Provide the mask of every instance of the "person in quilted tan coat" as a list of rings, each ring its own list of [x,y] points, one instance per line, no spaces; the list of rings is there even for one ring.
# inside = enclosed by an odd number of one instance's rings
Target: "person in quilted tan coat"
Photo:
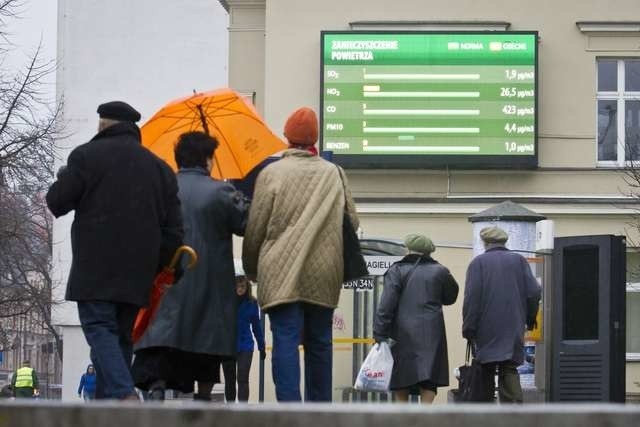
[[[243,245],[243,263],[247,277],[258,281],[258,301],[262,310],[269,315],[273,338],[272,371],[278,401],[301,401],[298,344],[304,345],[305,369],[305,401],[332,401],[332,327],[333,311],[338,303],[343,277],[343,251],[342,224],[345,205],[356,230],[359,223],[343,171],[337,166],[318,157],[314,146],[318,136],[318,121],[313,109],[304,107],[295,111],[286,122],[284,133],[290,145],[280,160],[266,167],[258,176]]]

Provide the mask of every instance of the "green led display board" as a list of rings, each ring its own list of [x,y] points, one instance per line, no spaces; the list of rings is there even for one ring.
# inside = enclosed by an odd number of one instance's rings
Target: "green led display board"
[[[334,161],[346,167],[358,168],[481,167],[537,167],[537,32],[495,32],[445,32],[321,32],[321,150],[332,152]]]

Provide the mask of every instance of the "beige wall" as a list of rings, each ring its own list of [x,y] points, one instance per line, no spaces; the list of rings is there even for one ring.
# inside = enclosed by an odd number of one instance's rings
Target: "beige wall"
[[[640,394],[640,363],[627,363],[626,370],[626,390],[628,394],[632,393],[636,395]]]
[[[264,83],[265,79],[264,66],[265,51],[264,47],[265,35],[265,8],[264,1],[240,0],[232,0],[233,7],[229,11],[229,70],[228,83],[230,87],[244,93],[255,92],[255,104],[259,111],[264,111]]]
[[[586,20],[625,20],[640,14],[640,4],[635,0],[617,0],[614,7],[608,2],[589,0],[542,0],[535,2],[520,0],[455,0],[436,4],[419,0],[407,0],[391,4],[387,1],[353,0],[347,2],[339,0],[326,0],[321,2],[293,0],[266,1],[265,82],[265,118],[278,131],[290,112],[301,105],[319,106],[320,42],[320,30],[349,30],[349,22],[372,20],[397,21],[420,20],[486,20],[511,22],[510,30],[538,30],[540,34],[539,57],[539,141],[540,165],[544,167],[592,167],[595,163],[595,56],[600,55],[640,55],[640,43],[629,43],[629,37],[611,37],[602,51],[586,51],[588,37],[579,31],[574,22]]]
[[[530,171],[348,170],[350,184],[357,199],[365,236],[400,238],[410,232],[421,231],[430,235],[439,244],[470,244],[472,227],[466,218],[494,204],[486,201],[514,198],[524,201],[526,206],[556,221],[557,236],[587,234],[631,234],[635,242],[639,241],[628,225],[631,211],[621,205],[628,190],[621,173],[596,167],[596,58],[600,56],[640,56],[640,33],[596,35],[582,34],[575,21],[624,21],[640,16],[640,2],[636,0],[597,1],[593,0],[454,0],[436,3],[417,0],[394,2],[375,0],[230,0],[231,12],[229,78],[231,86],[240,89],[257,88],[259,108],[272,128],[279,133],[289,113],[301,105],[319,107],[320,35],[321,30],[348,30],[351,21],[506,21],[511,23],[510,30],[539,30],[539,156],[541,169]],[[459,365],[464,356],[461,336],[461,305],[461,301],[445,310],[451,369]],[[467,249],[440,248],[434,256],[449,268],[462,286],[471,251]],[[628,364],[627,391],[640,391],[634,382],[640,381],[640,364]],[[241,31],[244,20],[255,22],[254,32]],[[340,311],[349,313],[351,300],[342,299]],[[264,13],[264,30],[259,28],[259,13]],[[346,370],[340,355],[336,370]],[[343,375],[334,373],[334,381],[343,382]],[[440,403],[445,399],[444,391],[437,398]]]
[[[320,30],[349,30],[349,22],[367,20],[405,21],[410,20],[493,20],[511,22],[510,30],[538,30],[540,34],[539,55],[539,162],[541,168],[592,168],[596,167],[595,122],[596,113],[595,94],[596,71],[595,58],[599,56],[640,56],[640,35],[636,33],[621,35],[590,35],[581,33],[574,23],[584,20],[623,20],[640,13],[640,4],[635,0],[617,0],[615,9],[600,1],[566,0],[562,2],[547,0],[532,3],[528,1],[458,0],[440,3],[436,11],[431,3],[418,0],[407,0],[392,7],[385,1],[348,1],[329,0],[321,2],[293,0],[264,1],[256,0],[231,0],[230,5],[230,44],[229,81],[231,86],[240,90],[256,90],[258,108],[274,131],[280,132],[289,113],[299,106],[308,105],[317,109],[319,105],[320,45]],[[539,172],[504,178],[509,174],[482,171],[468,180],[472,193],[504,193],[505,186],[515,193],[573,193],[619,195],[622,185],[603,171],[595,173],[576,171],[557,179],[548,173],[541,177]],[[368,187],[373,188],[386,183],[386,178],[378,179],[381,171],[375,171],[375,176],[367,176]],[[428,195],[432,189],[428,187],[415,192]],[[486,179],[495,185],[489,188],[482,186]],[[462,173],[458,172],[458,182],[463,183]],[[437,173],[439,181],[443,179],[442,173]],[[415,181],[420,174],[410,178]]]
[[[625,174],[621,172],[593,169],[592,170],[500,171],[477,171],[407,170],[403,171],[359,170],[348,170],[349,183],[356,197],[361,199],[385,197],[391,199],[418,197],[451,199],[456,197],[477,196],[501,196],[514,198],[532,196],[540,198],[548,196],[556,198],[564,197],[608,197],[619,198],[626,194]]]

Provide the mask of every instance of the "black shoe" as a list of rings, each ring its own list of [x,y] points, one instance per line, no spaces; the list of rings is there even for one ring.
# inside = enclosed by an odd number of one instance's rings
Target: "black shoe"
[[[151,384],[148,391],[147,395],[147,399],[153,401],[165,401],[165,394],[166,384],[163,380],[158,380]]]
[[[151,390],[150,390],[148,394],[148,399],[154,401],[164,401],[165,399],[165,390],[160,388],[156,388]]]

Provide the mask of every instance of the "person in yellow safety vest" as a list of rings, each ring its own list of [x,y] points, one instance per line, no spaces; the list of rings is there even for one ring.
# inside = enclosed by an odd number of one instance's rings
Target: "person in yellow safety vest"
[[[37,374],[34,369],[30,367],[30,361],[24,361],[23,366],[16,371],[13,376],[12,383],[14,390],[14,394],[16,398],[32,398],[35,391],[37,394],[38,382]]]

